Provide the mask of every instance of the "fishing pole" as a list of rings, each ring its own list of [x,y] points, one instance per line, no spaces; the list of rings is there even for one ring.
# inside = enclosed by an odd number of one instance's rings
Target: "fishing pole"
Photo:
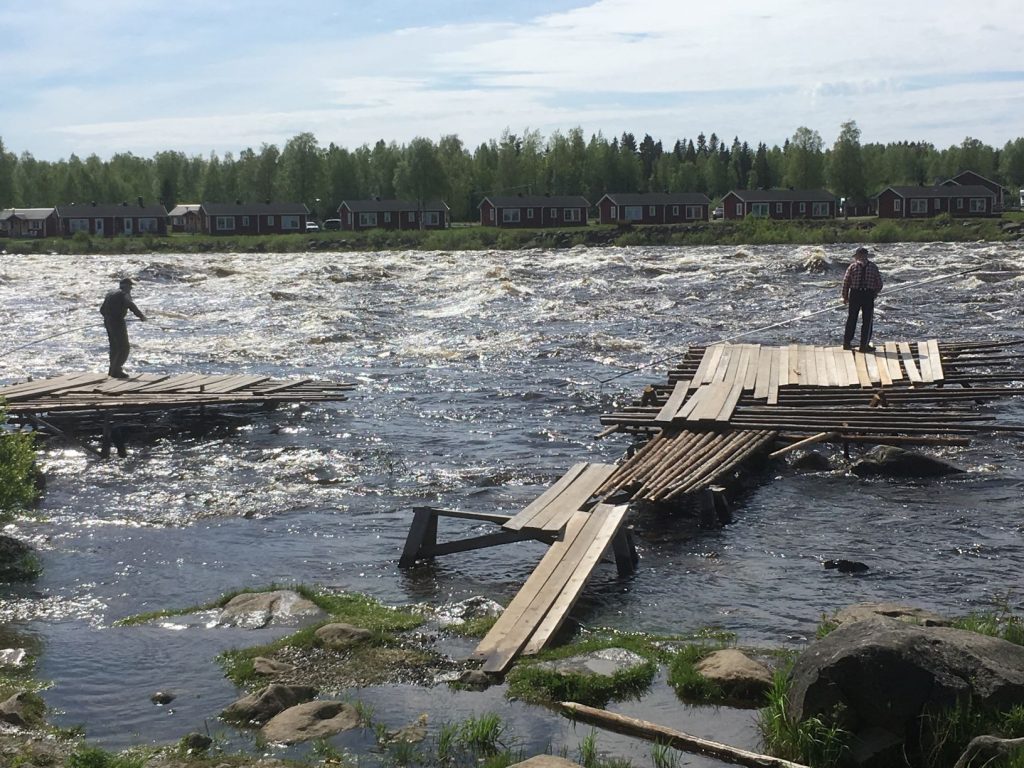
[[[0,354],[4,356],[11,353],[27,348],[41,342],[74,332],[91,328],[95,325],[92,323],[82,326],[78,326],[45,336],[37,338],[24,344],[5,350]],[[147,325],[166,331],[173,331],[178,329],[173,327],[157,325],[147,321]],[[140,320],[133,322],[143,322]]]
[[[797,321],[841,308],[842,304],[830,305],[815,311],[803,313],[785,320],[745,331],[708,343],[724,343],[756,333],[784,326]],[[878,297],[887,296],[905,289],[943,279],[947,280],[985,269],[985,266],[979,266],[955,273],[939,275],[917,281],[903,282],[879,292]],[[614,375],[606,379],[599,380],[601,384],[605,384],[616,379],[663,363],[678,356],[677,352],[660,359]]]

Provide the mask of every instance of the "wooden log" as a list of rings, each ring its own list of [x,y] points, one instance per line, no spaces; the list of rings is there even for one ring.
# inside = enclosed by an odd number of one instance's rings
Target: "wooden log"
[[[591,723],[624,735],[642,738],[682,750],[711,757],[734,764],[762,768],[809,768],[802,764],[749,751],[690,735],[662,725],[573,702],[560,702],[564,715],[572,719]]]
[[[768,454],[768,458],[777,458],[799,448],[819,442],[826,441],[835,437],[837,433],[833,432],[822,432],[812,436],[802,439],[783,448]]]

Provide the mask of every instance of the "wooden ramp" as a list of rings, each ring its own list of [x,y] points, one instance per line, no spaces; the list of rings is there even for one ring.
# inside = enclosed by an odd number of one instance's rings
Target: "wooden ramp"
[[[606,550],[610,547],[625,518],[627,505],[598,504],[589,512],[575,511],[566,524],[563,538],[552,545],[537,567],[474,652],[473,657],[483,660],[482,671],[493,673],[503,673],[519,654],[535,654],[543,648],[562,624]]]

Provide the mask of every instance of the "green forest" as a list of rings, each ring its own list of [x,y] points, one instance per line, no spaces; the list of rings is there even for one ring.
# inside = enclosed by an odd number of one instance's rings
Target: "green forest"
[[[28,150],[18,154],[7,149],[0,137],[0,208],[43,207],[85,202],[160,201],[169,209],[179,203],[281,200],[306,203],[316,218],[331,218],[342,200],[377,197],[415,200],[444,199],[455,221],[475,221],[479,202],[487,195],[532,194],[581,194],[594,204],[607,192],[705,192],[714,202],[731,189],[780,188],[825,188],[839,197],[863,200],[889,185],[931,184],[971,169],[1016,191],[1024,184],[1024,138],[1017,138],[996,149],[968,136],[958,145],[940,149],[927,142],[863,143],[855,121],[844,122],[833,145],[826,148],[818,131],[800,126],[781,147],[703,134],[669,144],[646,134],[639,140],[631,132],[610,139],[599,133],[586,137],[581,127],[543,137],[538,131],[506,132],[471,149],[455,134],[438,139],[416,138],[406,144],[379,142],[350,149],[330,143],[325,148],[312,133],[299,133],[279,148],[274,143],[208,157],[163,150],[149,159],[122,152],[104,160],[94,154],[83,159],[75,155],[54,162],[35,159]]]

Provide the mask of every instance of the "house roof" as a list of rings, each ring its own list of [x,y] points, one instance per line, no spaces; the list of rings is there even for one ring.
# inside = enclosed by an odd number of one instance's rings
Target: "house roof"
[[[200,209],[207,215],[243,215],[257,216],[262,215],[309,215],[309,210],[304,204],[291,202],[223,203],[203,202]]]
[[[421,206],[418,202],[412,201],[392,199],[364,199],[362,200],[343,200],[339,207],[346,206],[354,213],[367,212],[415,212],[420,210],[429,211],[449,210],[449,206],[441,200],[425,201]]]
[[[823,189],[802,190],[786,189],[770,189],[766,190],[732,190],[728,193],[745,202],[835,202],[836,196],[832,193]]]
[[[73,203],[68,205],[58,206],[56,210],[60,218],[81,218],[98,217],[102,218],[119,217],[155,217],[159,218],[168,216],[166,210],[161,204],[140,205],[133,203],[107,204],[81,203],[77,204]]]
[[[43,220],[54,214],[56,209],[52,207],[48,208],[19,208],[5,209],[0,212],[0,220],[8,220],[13,218],[17,218],[25,220]]]
[[[996,181],[988,178],[977,172],[967,169],[953,176],[950,180],[959,183],[958,179],[965,176],[973,177],[998,187],[1005,191],[1009,189]]]
[[[882,190],[876,197],[887,191],[891,191],[901,198],[939,198],[962,197],[995,197],[995,193],[990,189],[981,185],[935,185],[933,186],[890,186]]]
[[[201,204],[179,204],[172,209],[167,215],[174,217],[184,215],[191,212],[197,212],[201,209]]]
[[[616,205],[690,205],[710,204],[710,200],[704,193],[656,193],[607,193],[601,198],[602,202],[606,198]]]
[[[590,207],[589,201],[580,196],[516,195],[514,196],[486,196],[482,202],[487,201],[497,208],[516,207]]]

